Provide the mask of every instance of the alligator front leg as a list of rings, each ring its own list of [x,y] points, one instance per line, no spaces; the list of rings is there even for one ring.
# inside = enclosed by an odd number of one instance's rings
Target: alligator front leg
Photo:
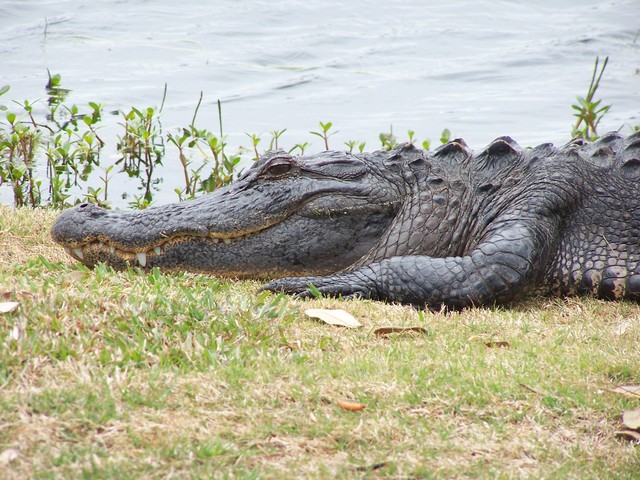
[[[539,266],[544,265],[550,248],[553,229],[551,222],[501,224],[490,236],[468,255],[461,257],[434,258],[426,256],[393,257],[347,272],[320,277],[285,278],[270,283],[264,288],[273,291],[280,291],[305,297],[312,295],[309,285],[313,285],[320,293],[328,295],[357,296],[436,308],[445,305],[451,308],[462,308],[475,305],[483,305],[512,300],[530,283],[535,281],[543,272]]]

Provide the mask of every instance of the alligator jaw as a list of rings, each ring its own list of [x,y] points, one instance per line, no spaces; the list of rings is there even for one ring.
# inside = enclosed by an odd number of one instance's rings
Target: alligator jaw
[[[229,278],[251,278],[260,279],[330,273],[346,267],[365,255],[386,228],[393,216],[391,212],[393,206],[385,205],[360,216],[355,222],[349,215],[354,214],[354,210],[345,211],[342,217],[336,214],[326,218],[311,218],[298,214],[287,217],[283,221],[252,233],[233,237],[226,237],[182,234],[166,238],[143,249],[124,249],[107,241],[96,240],[70,245],[62,244],[71,256],[91,268],[100,263],[105,263],[117,269],[137,267],[147,270],[157,267],[165,270],[201,272]]]
[[[81,204],[62,213],[52,228],[52,238],[63,247],[70,256],[90,267],[104,261],[116,268],[135,266],[148,269],[156,266],[171,269],[206,271],[206,267],[200,268],[192,257],[212,256],[218,254],[220,248],[227,248],[284,221],[290,213],[286,210],[277,210],[263,215],[236,201],[228,188],[198,199],[139,211],[109,211],[90,204]],[[188,244],[199,244],[199,250],[189,249]],[[239,215],[245,211],[247,215]]]
[[[262,230],[258,230],[249,234],[232,237],[221,237],[215,236],[205,237],[185,235],[181,235],[171,238],[164,239],[153,246],[143,250],[128,250],[112,244],[108,242],[98,241],[91,241],[75,247],[64,246],[66,253],[81,262],[91,266],[97,263],[105,261],[111,264],[116,264],[122,261],[126,262],[129,266],[138,266],[146,269],[148,264],[157,263],[157,259],[166,253],[169,249],[182,242],[188,242],[196,240],[204,243],[208,243],[213,247],[217,245],[231,245],[233,242],[240,241]]]
[[[324,274],[344,269],[364,256],[377,243],[392,221],[401,203],[401,194],[390,180],[393,175],[388,172],[382,178],[380,167],[354,155],[335,152],[295,159],[282,151],[264,157],[235,183],[193,200],[136,211],[109,211],[90,204],[81,204],[62,213],[52,228],[52,238],[66,249],[72,257],[90,267],[103,262],[118,269],[134,266],[142,268],[202,272],[225,277],[262,278]]]

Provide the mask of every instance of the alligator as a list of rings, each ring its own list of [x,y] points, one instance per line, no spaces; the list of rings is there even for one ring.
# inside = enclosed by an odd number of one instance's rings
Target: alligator
[[[52,228],[52,237],[76,259],[91,267],[102,261],[116,268],[138,267],[201,272],[223,277],[272,279],[263,289],[306,297],[319,293],[334,296],[367,298],[437,308],[457,308],[513,302],[530,295],[561,295],[588,294],[607,299],[640,300],[640,131],[626,137],[613,131],[592,142],[578,138],[559,148],[547,143],[525,150],[509,137],[499,137],[477,155],[459,138],[428,152],[405,143],[389,151],[358,154],[330,151],[308,156],[292,156],[282,151],[268,152],[232,184],[196,199],[139,211],[109,211],[85,202],[62,213]]]

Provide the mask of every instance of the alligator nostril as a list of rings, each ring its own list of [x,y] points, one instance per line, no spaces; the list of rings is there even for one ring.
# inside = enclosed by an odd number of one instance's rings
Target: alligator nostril
[[[86,203],[79,204],[78,207],[79,210],[82,210],[89,206],[89,203],[85,202]]]

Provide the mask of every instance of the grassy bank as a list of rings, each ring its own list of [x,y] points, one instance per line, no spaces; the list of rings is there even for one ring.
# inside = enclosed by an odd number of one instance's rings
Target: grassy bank
[[[640,398],[613,392],[617,386],[640,384],[640,306],[628,303],[609,303],[590,299],[532,300],[510,309],[476,309],[454,314],[432,313],[368,301],[317,300],[302,302],[279,296],[255,294],[259,283],[224,281],[200,275],[124,272],[100,268],[91,271],[71,261],[47,237],[55,212],[0,207],[0,302],[20,302],[15,312],[0,314],[0,468],[3,478],[155,478],[159,477],[328,478],[498,477],[503,478],[636,478],[640,467],[640,449],[614,433],[621,428],[621,412],[640,407]],[[365,327],[353,330],[328,326],[304,317],[304,308],[344,308],[359,318]],[[377,337],[373,329],[390,325],[420,325],[428,331]],[[337,402],[363,403],[367,408],[357,411],[343,410]]]

